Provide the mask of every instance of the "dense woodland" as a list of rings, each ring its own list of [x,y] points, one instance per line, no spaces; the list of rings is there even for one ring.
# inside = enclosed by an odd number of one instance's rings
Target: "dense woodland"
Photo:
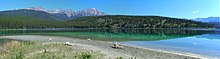
[[[39,11],[29,10],[11,10],[7,11],[1,11],[0,13],[0,17],[4,16],[5,18],[5,16],[9,17],[13,17],[16,18],[18,16],[25,16],[34,17],[40,19],[47,20],[60,21],[65,20],[63,18],[53,15],[43,11]]]
[[[72,20],[66,21],[59,21],[49,20],[45,20],[41,18],[34,17],[28,16],[14,16],[0,15],[0,29],[38,29],[55,28],[117,28],[121,29],[132,28],[213,28],[214,26],[215,25],[205,23],[197,22],[189,20],[180,19],[174,18],[165,17],[155,16],[97,16],[85,17],[77,18]]]
[[[74,26],[71,24],[66,23],[58,21],[45,20],[33,17],[25,16],[8,17],[4,17],[0,16],[0,29],[38,29],[53,28],[70,28]]]
[[[69,22],[75,24],[77,26],[84,27],[89,28],[87,27],[94,28],[118,28],[122,29],[129,28],[213,28],[214,26],[215,25],[199,22],[198,22],[190,20],[174,18],[165,17],[157,16],[129,16],[117,15],[114,15],[110,16],[97,16],[83,17],[75,19],[68,21]]]

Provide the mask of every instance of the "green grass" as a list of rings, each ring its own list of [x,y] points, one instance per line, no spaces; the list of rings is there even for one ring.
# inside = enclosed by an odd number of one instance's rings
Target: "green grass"
[[[0,38],[0,46],[5,44],[5,43],[13,41],[20,41],[22,40],[18,40],[10,39]],[[0,48],[1,48],[2,47],[0,47]]]
[[[52,43],[38,42],[22,41],[11,41],[9,42],[8,42],[1,46],[0,53],[0,59],[101,59],[103,58],[103,54],[102,54],[98,52],[85,50],[86,49],[81,49],[76,46],[71,47],[69,46],[64,45],[60,43]]]

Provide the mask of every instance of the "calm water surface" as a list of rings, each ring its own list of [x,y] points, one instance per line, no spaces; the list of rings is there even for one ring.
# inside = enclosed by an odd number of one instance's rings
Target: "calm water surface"
[[[180,38],[174,38],[166,40],[149,41],[133,41],[125,42],[125,44],[130,45],[143,47],[148,48],[159,50],[171,51],[183,53],[191,53],[201,55],[208,57],[215,57],[220,58],[220,31],[218,30],[216,30],[216,31],[204,34],[197,35],[193,36],[184,37]]]
[[[0,34],[1,36],[10,35],[34,35],[47,35],[60,36],[75,37],[73,38],[87,39],[89,38],[93,40],[98,40],[118,42],[119,41],[124,43],[124,44],[142,47],[155,49],[159,49],[161,50],[178,52],[185,53],[191,53],[208,56],[213,57],[220,57],[220,30],[189,30],[169,29],[126,29],[122,30],[116,29],[104,29],[106,30],[100,29],[84,29],[82,30],[78,29],[76,30],[0,30]]]

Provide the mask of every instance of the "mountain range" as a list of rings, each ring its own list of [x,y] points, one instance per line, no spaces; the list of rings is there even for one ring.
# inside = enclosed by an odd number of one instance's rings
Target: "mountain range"
[[[220,17],[209,17],[207,18],[200,18],[192,19],[192,20],[200,22],[211,23],[209,24],[214,24],[216,28],[220,28]]]
[[[9,19],[13,18],[15,20],[30,20],[34,19],[43,20],[51,20],[62,21],[71,20],[75,20],[75,18],[80,18],[80,17],[89,16],[103,16],[108,15],[103,12],[99,11],[95,8],[91,8],[78,11],[74,11],[70,9],[60,9],[46,10],[45,8],[39,7],[28,7],[30,8],[26,8],[16,9],[12,10],[0,11],[0,18]],[[199,22],[202,22],[214,24],[216,27],[220,28],[220,17],[210,17],[206,18],[202,18],[190,19],[191,20]],[[118,17],[114,17],[112,18],[116,18]],[[96,19],[95,17],[93,18]],[[137,18],[139,18],[138,16]],[[158,18],[160,18],[159,16]],[[87,17],[86,19],[88,19]],[[84,18],[81,18],[82,19]]]
[[[8,18],[12,17],[10,18],[24,17],[32,18],[36,18],[44,20],[50,20],[57,21],[61,21],[66,20],[62,18],[48,13],[43,11],[28,10],[21,9],[19,10],[12,10],[4,11],[0,12],[0,18]]]
[[[184,19],[174,18],[159,16],[143,16],[115,15],[106,15],[105,13],[101,12],[94,8],[87,9],[78,11],[77,12],[70,10],[57,9],[51,10],[47,10],[41,7],[33,7],[29,8],[25,8],[12,10],[0,11],[0,29],[37,29],[56,28],[118,28],[122,29],[131,28],[212,28],[215,26],[212,24],[210,24],[202,22],[198,22],[190,20]],[[88,16],[86,17],[83,16]]]
[[[0,17],[9,16],[17,17],[18,16],[23,16],[34,17],[43,19],[48,20],[56,20],[60,21],[69,20],[80,17],[87,16],[101,16],[108,15],[103,12],[98,11],[96,8],[91,8],[78,11],[76,11],[76,12],[70,9],[60,9],[46,10],[45,8],[39,7],[28,7],[30,8],[26,8],[16,9],[12,10],[0,11]]]
[[[201,22],[220,22],[220,17],[209,17],[207,18],[199,18],[193,19],[193,20]]]
[[[84,16],[99,16],[108,15],[103,12],[98,11],[96,8],[91,8],[78,11],[74,11],[70,9],[60,9],[46,10],[45,8],[39,7],[31,7],[29,8],[25,8],[23,9],[29,10],[42,11],[47,12],[53,15],[55,15],[62,18],[67,19],[71,19]]]
[[[0,11],[0,17],[2,13],[3,14],[15,14],[19,15],[19,14],[27,16],[34,16],[32,15],[34,11],[35,13],[35,14],[34,18],[39,12],[42,16],[42,13],[46,15],[52,14],[51,15],[47,17],[50,17],[55,18],[55,20],[68,20],[81,17],[86,16],[103,16],[108,14],[104,14],[106,13],[100,11],[95,8],[90,8],[78,11],[74,11],[70,9],[58,9],[46,10],[45,8],[41,7],[28,7],[30,8],[26,8],[16,9],[12,10]],[[220,22],[220,17],[209,17],[207,18],[202,18],[190,19],[192,20],[202,22],[211,23],[216,22]],[[33,11],[28,11],[28,10],[32,10]],[[50,20],[54,20],[52,19],[50,18]],[[40,18],[42,18],[41,16]]]

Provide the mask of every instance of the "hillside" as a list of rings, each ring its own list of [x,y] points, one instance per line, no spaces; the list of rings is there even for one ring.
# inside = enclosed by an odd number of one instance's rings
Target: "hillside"
[[[214,28],[214,25],[205,23],[188,20],[173,18],[157,16],[96,16],[82,17],[78,18],[68,21],[61,21],[47,20],[40,18],[42,17],[27,16],[25,15],[21,16],[17,15],[17,16],[12,15],[8,16],[7,14],[5,15],[0,15],[0,29],[38,29],[55,28],[115,28],[119,29],[134,28],[146,28],[144,29],[153,28]]]
[[[210,24],[214,24],[216,28],[220,28],[220,22],[209,22]]]
[[[122,29],[127,28],[213,28],[214,26],[215,25],[200,22],[196,22],[196,21],[182,19],[174,18],[165,17],[157,16],[129,16],[117,15],[114,15],[110,16],[95,16],[85,17],[77,18],[69,21],[67,22],[74,23],[74,25],[81,27],[92,28],[118,28]]]
[[[23,16],[34,17],[39,19],[48,20],[53,20],[60,21],[64,20],[64,19],[57,16],[52,15],[46,12],[41,11],[27,10],[12,10],[8,11],[1,11],[0,14],[1,19],[3,17],[12,17]]]
[[[210,22],[211,23],[216,22],[220,22],[220,17],[210,17],[206,18],[201,18],[191,19],[193,20],[201,22]]]
[[[191,19],[199,22],[200,22],[211,23],[209,24],[214,24],[216,28],[220,28],[220,17],[209,17],[207,18],[201,18]]]
[[[41,19],[36,17],[26,16],[12,16],[14,17],[8,16],[0,16],[0,29],[38,29],[53,28],[69,28],[73,26],[70,24],[58,21],[54,21]]]

